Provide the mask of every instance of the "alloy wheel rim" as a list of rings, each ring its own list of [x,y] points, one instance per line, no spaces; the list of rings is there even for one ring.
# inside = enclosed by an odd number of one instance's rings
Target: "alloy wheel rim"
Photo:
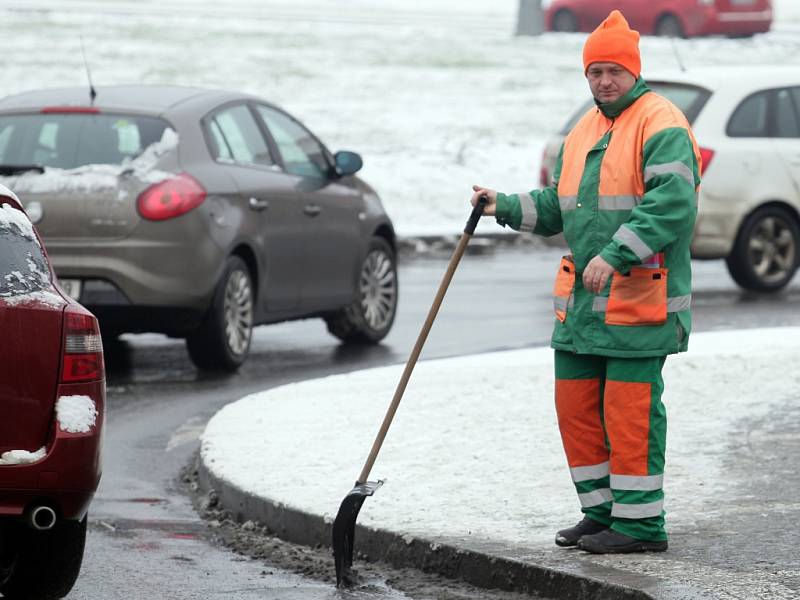
[[[796,258],[796,243],[789,224],[781,218],[775,217],[768,217],[758,222],[749,240],[748,249],[751,264],[756,275],[765,283],[774,283],[782,280],[792,273]]]
[[[361,305],[365,320],[373,330],[381,330],[385,328],[392,322],[396,308],[397,292],[397,281],[392,259],[386,252],[379,250],[373,250],[368,255],[363,266],[360,278]]]
[[[224,299],[225,333],[229,349],[235,355],[239,356],[245,353],[249,345],[252,330],[253,314],[253,305],[250,281],[248,275],[238,270],[232,273],[226,285]]]

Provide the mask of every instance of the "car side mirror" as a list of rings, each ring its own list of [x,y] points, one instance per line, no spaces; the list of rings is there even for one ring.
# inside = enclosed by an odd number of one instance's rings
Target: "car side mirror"
[[[336,174],[342,176],[353,175],[361,169],[363,165],[363,161],[360,155],[354,152],[346,151],[339,151],[334,156]]]

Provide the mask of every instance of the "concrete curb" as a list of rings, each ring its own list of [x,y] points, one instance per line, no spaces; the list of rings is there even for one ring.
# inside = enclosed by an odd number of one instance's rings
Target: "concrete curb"
[[[409,538],[393,532],[356,525],[356,544],[359,555],[372,560],[380,560],[401,568],[412,567],[428,572],[435,572],[447,577],[460,579],[478,587],[535,594],[565,600],[654,600],[654,596],[638,589],[524,562],[415,538]],[[310,546],[329,546],[331,539],[331,523],[325,521],[322,516],[309,514],[244,491],[211,473],[200,456],[198,460],[198,482],[204,492],[215,490],[221,504],[240,522],[251,520],[261,523],[283,540]]]

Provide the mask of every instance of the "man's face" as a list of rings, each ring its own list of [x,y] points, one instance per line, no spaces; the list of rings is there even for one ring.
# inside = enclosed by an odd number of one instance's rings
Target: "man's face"
[[[618,64],[609,62],[597,62],[591,64],[588,69],[586,75],[592,93],[596,100],[603,104],[614,102],[629,91],[635,83],[636,79],[628,70]]]

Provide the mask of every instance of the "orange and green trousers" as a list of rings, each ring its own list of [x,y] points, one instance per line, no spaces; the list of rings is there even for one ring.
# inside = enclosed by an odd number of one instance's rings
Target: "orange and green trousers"
[[[572,479],[577,491],[582,511],[588,517],[630,537],[650,541],[662,541],[668,539],[664,528],[663,487],[667,421],[665,408],[661,401],[664,386],[661,373],[666,357],[624,358],[579,354],[555,350],[555,398],[559,427]]]

